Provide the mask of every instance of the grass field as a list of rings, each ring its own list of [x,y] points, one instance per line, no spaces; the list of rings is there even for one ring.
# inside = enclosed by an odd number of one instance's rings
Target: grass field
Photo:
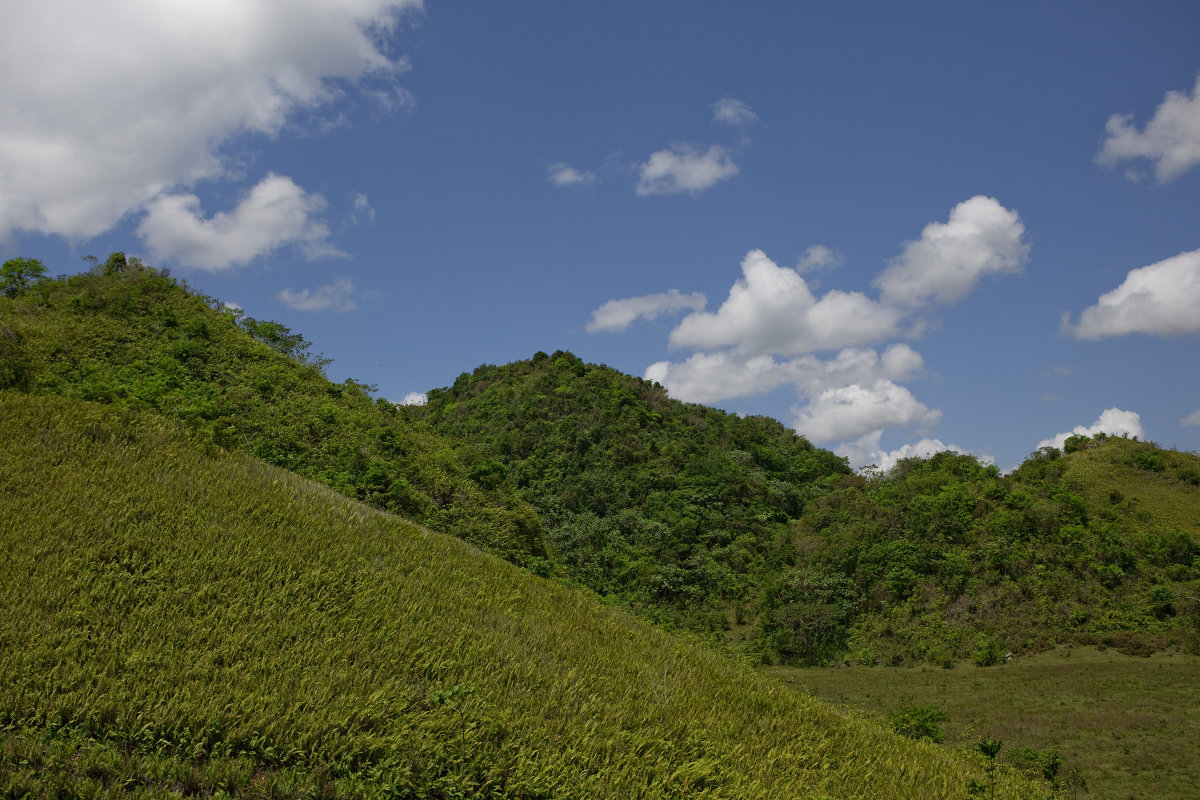
[[[236,797],[590,798],[770,798],[963,798],[968,779],[983,777],[978,760],[908,739],[784,687],[717,653],[685,643],[567,587],[542,579],[451,537],[438,535],[243,455],[202,446],[161,419],[73,401],[0,392],[0,719],[0,797]],[[1032,788],[1005,774],[995,797],[1030,797]]]
[[[1088,783],[1089,792],[1079,796],[1103,800],[1200,798],[1200,656],[1157,654],[1148,658],[1125,656],[1108,649],[1063,648],[986,669],[964,664],[949,670],[933,668],[771,668],[768,674],[821,698],[859,710],[869,717],[883,721],[889,712],[910,704],[934,705],[946,713],[947,746],[969,743],[986,734],[1008,746],[1055,750],[1063,756],[1062,773],[1078,771]]]

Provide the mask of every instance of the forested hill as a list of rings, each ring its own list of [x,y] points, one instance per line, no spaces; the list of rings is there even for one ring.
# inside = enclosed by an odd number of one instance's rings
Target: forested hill
[[[795,555],[788,526],[829,483],[850,474],[844,460],[814,446],[772,418],[739,416],[670,399],[662,386],[580,360],[571,353],[558,352],[503,366],[486,365],[459,377],[451,387],[430,392],[420,417],[437,432],[465,443],[474,475],[512,482],[541,513],[551,547],[571,577],[603,595],[630,604],[653,616],[693,628],[727,629],[730,613],[746,613],[756,602],[761,583],[790,566]]]
[[[370,397],[370,387],[350,380],[337,384],[325,377],[323,360],[310,353],[307,341],[279,323],[256,320],[186,287],[165,273],[116,253],[83,274],[11,288],[0,300],[0,389],[89,400],[133,410],[152,410],[186,426],[199,441],[239,450],[321,482],[343,493],[465,539],[523,565],[546,555],[537,513],[501,483],[484,487],[471,478],[454,445],[436,434],[418,430],[400,407]]]

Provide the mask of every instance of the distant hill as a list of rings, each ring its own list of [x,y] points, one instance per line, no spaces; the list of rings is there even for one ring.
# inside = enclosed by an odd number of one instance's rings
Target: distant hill
[[[756,603],[760,585],[795,562],[789,524],[799,518],[808,503],[850,472],[844,460],[813,445],[772,418],[739,416],[670,399],[662,387],[561,351],[502,366],[485,365],[460,376],[451,387],[431,391],[418,417],[438,433],[462,443],[461,456],[477,474],[512,483],[541,514],[551,549],[570,577],[600,594],[663,620],[694,629],[726,631],[735,615],[745,616]]]
[[[1037,452],[1008,478],[968,457],[950,453],[903,461],[886,476],[837,489],[811,505],[799,527],[802,566],[784,579],[768,603],[759,627],[786,656],[848,657],[861,663],[949,662],[970,657],[983,664],[1065,642],[1105,645],[1140,654],[1173,647],[1200,653],[1200,457],[1161,449],[1151,443],[1102,436],[1069,439],[1066,454],[1050,447]]]
[[[232,797],[618,798],[962,798],[970,780],[987,781],[979,762],[891,734],[760,676],[706,649],[688,645],[558,584],[241,454],[205,446],[167,420],[121,407],[0,390],[0,772],[0,796]],[[1031,797],[1034,789],[1002,774],[995,798]]]
[[[371,398],[366,383],[329,381],[322,370],[326,362],[309,352],[309,343],[280,323],[256,320],[192,290],[161,271],[116,253],[87,272],[57,280],[44,280],[12,298],[0,297],[0,388],[83,399],[129,409],[154,411],[184,425],[202,442],[240,450],[323,483],[347,495],[451,533],[525,565],[546,555],[538,515],[503,485],[484,486],[472,479],[451,442],[413,425],[402,408]]]

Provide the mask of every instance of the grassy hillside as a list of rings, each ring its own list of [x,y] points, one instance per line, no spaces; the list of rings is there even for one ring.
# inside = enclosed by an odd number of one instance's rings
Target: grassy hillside
[[[782,687],[702,648],[690,646],[452,538],[430,532],[242,455],[200,446],[160,418],[73,400],[0,392],[0,726],[0,795],[150,797],[217,793],[243,797],[612,798],[962,798],[968,778],[986,779],[979,764],[936,748],[902,739]],[[997,797],[1030,796],[1004,776]]]
[[[352,381],[332,383],[302,337],[277,323],[255,320],[188,289],[166,274],[117,253],[87,273],[38,283],[11,298],[0,296],[0,388],[78,398],[131,409],[155,411],[188,427],[198,440],[240,450],[326,484],[344,494],[427,523],[524,564],[546,555],[537,513],[501,484],[482,486],[458,457],[452,444],[432,433],[417,430],[400,408],[369,396],[369,386]]]
[[[761,417],[742,418],[717,410],[670,399],[661,386],[583,361],[562,351],[499,367],[486,365],[459,377],[451,387],[430,392],[420,418],[443,435],[463,442],[464,458],[499,479],[514,481],[524,498],[540,511],[550,543],[570,577],[603,595],[657,618],[695,629],[725,630],[733,613],[743,615],[756,603],[759,586],[794,560],[788,526],[830,478],[850,473],[843,459],[816,448],[777,421]]]
[[[1028,764],[1030,749],[1061,755],[1061,779],[1077,774],[1086,781],[1088,792],[1079,796],[1099,800],[1173,800],[1193,796],[1200,781],[1200,706],[1200,657],[1181,654],[1156,654],[1149,658],[1124,655],[1103,647],[1064,647],[985,670],[966,663],[949,670],[924,667],[881,670],[868,668],[772,668],[770,674],[833,703],[859,709],[884,724],[906,707],[925,706],[944,711],[946,742],[951,746],[972,742],[984,735],[1004,742],[999,759],[1014,764]]]

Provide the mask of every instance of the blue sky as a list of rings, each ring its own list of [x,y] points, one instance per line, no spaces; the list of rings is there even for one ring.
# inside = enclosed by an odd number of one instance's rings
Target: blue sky
[[[79,4],[50,0],[13,11],[0,45],[0,255],[40,257],[55,273],[81,270],[80,256],[124,249],[257,317],[285,322],[333,360],[332,377],[368,380],[393,402],[452,382],[460,372],[559,349],[664,383],[674,396],[739,412],[772,415],[860,466],[951,445],[1011,468],[1044,442],[1079,427],[1130,433],[1191,451],[1200,444],[1200,6],[1190,2],[935,3],[611,2],[601,4],[340,0]]]

